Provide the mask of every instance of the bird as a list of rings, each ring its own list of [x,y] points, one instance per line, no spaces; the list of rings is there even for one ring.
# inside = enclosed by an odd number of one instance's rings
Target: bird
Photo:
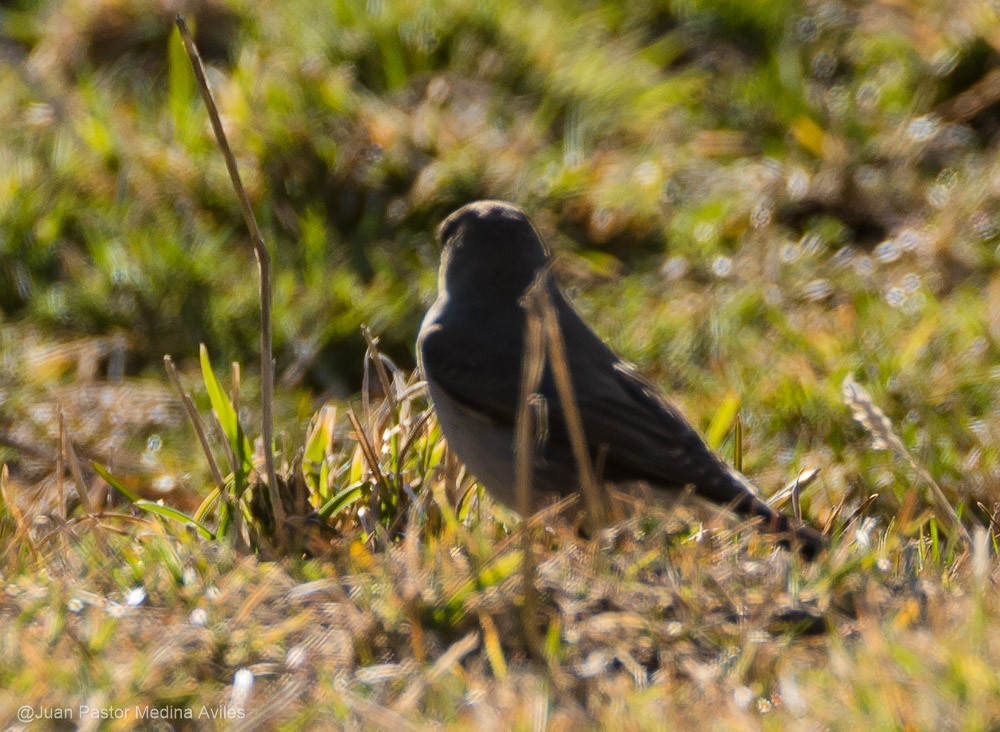
[[[646,484],[653,494],[674,498],[687,492],[746,517],[761,517],[765,530],[779,535],[780,544],[795,547],[804,558],[814,559],[827,544],[822,534],[805,523],[780,514],[763,501],[751,481],[719,458],[658,388],[612,350],[580,317],[550,275],[550,251],[523,209],[504,201],[484,200],[466,204],[447,217],[437,230],[441,249],[437,297],[423,318],[417,341],[418,366],[426,382],[430,399],[448,445],[494,499],[516,510],[515,436],[527,315],[522,299],[539,274],[557,317],[586,444],[592,459],[601,458],[601,485]],[[546,366],[538,391],[547,419],[531,462],[532,489],[540,496],[565,496],[577,491],[581,484],[552,370]]]

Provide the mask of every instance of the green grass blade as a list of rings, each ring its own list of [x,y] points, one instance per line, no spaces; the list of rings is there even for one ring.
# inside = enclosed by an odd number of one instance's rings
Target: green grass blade
[[[206,497],[199,506],[194,515],[195,521],[202,522],[207,514],[215,503],[219,500],[221,493],[219,488],[214,488]]]
[[[361,483],[344,489],[338,493],[319,509],[318,514],[321,518],[325,519],[343,510],[355,502],[362,497],[364,488],[367,483]]]
[[[324,406],[317,416],[315,425],[309,435],[305,446],[303,459],[305,463],[321,464],[325,458],[333,436],[334,421],[336,414],[336,408]]]
[[[203,377],[209,399],[220,425],[236,456],[239,466],[245,473],[249,473],[252,468],[251,456],[253,452],[252,448],[239,423],[238,417],[230,399],[223,389],[215,375],[210,363],[207,349],[203,343],[200,348],[200,359]]]
[[[197,118],[191,114],[191,106],[197,92],[190,65],[178,30],[174,28],[168,43],[168,101],[175,128],[180,139],[189,140],[192,133],[197,131],[198,127],[192,120]]]
[[[113,488],[134,504],[140,502],[140,496],[127,487],[119,480],[113,476],[108,468],[94,461],[91,461],[92,468]]]
[[[741,400],[740,395],[731,390],[726,396],[716,411],[706,434],[706,441],[713,450],[717,450],[732,427],[740,406]]]
[[[215,535],[212,531],[191,517],[176,509],[148,500],[143,499],[134,502],[135,506],[150,513],[187,525],[192,525],[203,538],[208,539],[214,539]]]

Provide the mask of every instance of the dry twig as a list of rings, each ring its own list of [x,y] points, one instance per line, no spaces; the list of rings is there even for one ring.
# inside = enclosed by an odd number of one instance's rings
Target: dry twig
[[[849,375],[843,380],[842,389],[845,402],[852,411],[852,415],[871,435],[874,449],[890,450],[899,458],[907,462],[928,487],[930,495],[939,515],[951,528],[968,549],[972,543],[971,536],[964,526],[939,485],[926,469],[914,459],[894,430],[891,420],[875,403],[871,395]]]
[[[271,504],[274,515],[276,537],[279,547],[284,545],[286,516],[279,492],[273,452],[273,418],[272,414],[274,379],[274,368],[272,351],[271,298],[271,268],[270,257],[241,179],[236,161],[230,147],[212,94],[206,78],[203,62],[183,17],[178,15],[175,21],[192,65],[220,149],[222,153],[252,241],[258,265],[261,318],[261,362],[262,434],[264,445],[264,457]]]
[[[537,298],[537,293],[544,285],[544,276],[539,276],[525,294],[524,304],[526,315],[524,350],[521,367],[521,383],[515,428],[516,486],[518,509],[524,521],[521,528],[522,548],[522,578],[524,597],[523,622],[527,639],[533,652],[540,654],[541,644],[535,625],[535,614],[538,602],[535,587],[536,570],[533,553],[533,532],[528,520],[532,513],[532,468],[535,444],[533,407],[544,371],[545,355],[543,320]]]
[[[582,419],[575,396],[567,355],[556,311],[545,287],[537,282],[525,297],[536,297],[538,312],[542,319],[546,352],[552,371],[556,388],[562,408],[588,515],[592,535],[596,535],[604,523],[605,510],[587,446]],[[550,273],[546,270],[539,275],[539,280],[547,282]]]

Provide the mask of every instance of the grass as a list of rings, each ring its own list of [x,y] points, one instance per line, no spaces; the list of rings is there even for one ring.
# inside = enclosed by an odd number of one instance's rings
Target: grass
[[[166,714],[227,708],[263,725],[462,726],[640,727],[703,722],[708,714],[719,726],[795,725],[913,727],[989,728],[1000,714],[997,674],[995,563],[951,558],[932,544],[872,530],[871,519],[838,521],[830,554],[814,566],[772,549],[753,531],[732,532],[724,522],[701,527],[680,515],[643,515],[614,527],[589,544],[558,523],[536,538],[538,613],[533,619],[544,642],[543,660],[533,660],[521,614],[520,541],[486,504],[456,515],[449,506],[447,478],[430,472],[394,541],[377,520],[366,532],[358,501],[312,539],[316,555],[266,562],[153,515],[122,511],[20,524],[16,513],[4,514],[6,543],[0,699],[10,715],[17,706],[159,710]],[[422,423],[430,452],[441,447],[431,420]],[[236,680],[250,672],[253,682],[240,708]],[[422,467],[415,463],[402,477],[416,486]],[[356,456],[360,446],[349,441],[339,449]]]
[[[680,4],[467,2],[199,4],[191,18],[274,268],[276,385],[274,457],[293,542],[276,537],[264,472],[259,373],[229,366],[253,362],[259,336],[249,243],[180,44],[171,31],[173,5],[153,1],[69,3],[17,4],[0,16],[3,138],[0,142],[0,634],[0,720],[13,722],[17,709],[91,711],[95,727],[124,728],[156,709],[180,727],[238,724],[268,727],[659,728],[667,726],[992,729],[1000,723],[997,583],[998,252],[994,12],[978,3],[686,3]],[[771,493],[808,468],[821,473],[796,501],[804,516],[831,533],[831,552],[809,566],[725,518],[643,512],[585,541],[563,520],[538,520],[529,537],[450,458],[411,364],[415,328],[434,291],[434,225],[458,204],[489,195],[523,204],[558,254],[558,275],[585,316],[615,348],[661,384],[715,446]],[[168,352],[202,422],[209,460],[159,363]],[[524,592],[524,548],[534,557],[533,593]],[[29,727],[63,729],[67,722],[42,718]]]

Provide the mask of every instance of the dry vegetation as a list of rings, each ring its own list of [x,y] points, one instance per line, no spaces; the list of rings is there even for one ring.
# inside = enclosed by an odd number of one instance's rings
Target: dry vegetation
[[[0,21],[0,88],[12,102],[0,116],[0,332],[0,723],[16,726],[19,707],[68,719],[20,720],[24,729],[154,726],[259,728],[650,729],[664,728],[995,729],[1000,723],[1000,615],[997,516],[1000,511],[1000,284],[998,15],[984,3],[544,3],[480,2],[188,3],[227,127],[275,261],[276,437],[273,449],[289,536],[277,535],[265,474],[254,361],[256,302],[240,216],[180,44],[170,33],[173,2],[17,3]],[[411,339],[434,286],[433,225],[456,204],[488,195],[520,201],[560,253],[559,274],[597,330],[668,389],[714,445],[771,490],[816,467],[820,477],[786,501],[831,536],[830,552],[808,565],[727,517],[645,511],[586,540],[554,512],[532,520],[535,602],[525,602],[521,523],[481,492],[448,452],[412,364]],[[202,451],[184,406],[158,365],[165,350],[175,355],[209,447]],[[217,378],[208,354],[246,364]]]

